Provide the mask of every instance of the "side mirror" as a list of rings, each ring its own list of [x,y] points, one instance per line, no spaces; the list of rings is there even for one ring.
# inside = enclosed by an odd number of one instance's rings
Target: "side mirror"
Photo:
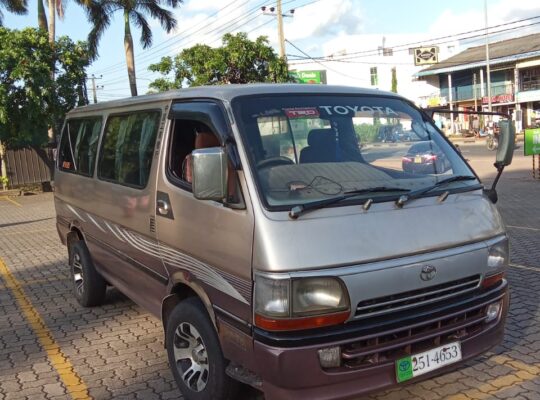
[[[498,166],[507,166],[511,164],[514,152],[515,138],[515,128],[513,122],[510,120],[499,121],[499,126],[500,130],[499,133],[498,146],[496,156],[496,160],[495,164]]]
[[[219,147],[197,149],[192,152],[192,189],[195,198],[202,200],[213,200],[220,201],[226,198],[227,194],[227,175],[228,171],[227,164],[227,157],[225,151]]]

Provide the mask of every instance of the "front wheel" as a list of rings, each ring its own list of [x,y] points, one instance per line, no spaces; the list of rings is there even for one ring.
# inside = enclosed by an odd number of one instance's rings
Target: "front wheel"
[[[168,320],[166,331],[166,345],[169,363],[178,386],[185,400],[233,400],[238,384],[225,373],[226,361],[223,356],[217,335],[204,306],[198,299],[193,297],[183,301],[174,308]]]
[[[497,141],[497,140],[494,136],[490,135],[491,136],[488,136],[486,143],[488,150],[492,151],[496,149],[498,144]]]

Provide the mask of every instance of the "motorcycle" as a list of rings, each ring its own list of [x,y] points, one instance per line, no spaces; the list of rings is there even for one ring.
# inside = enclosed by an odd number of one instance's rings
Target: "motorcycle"
[[[492,133],[488,133],[488,135],[486,141],[486,145],[488,150],[493,151],[497,149],[498,147],[498,137]]]

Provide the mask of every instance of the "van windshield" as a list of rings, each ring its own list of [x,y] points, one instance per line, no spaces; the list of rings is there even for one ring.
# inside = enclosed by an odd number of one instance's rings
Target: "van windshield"
[[[399,196],[406,191],[416,191],[453,176],[471,176],[471,180],[461,179],[444,186],[444,190],[461,189],[478,184],[472,171],[444,139],[431,121],[425,120],[420,112],[408,103],[398,98],[379,96],[319,95],[290,95],[288,96],[241,97],[234,100],[233,107],[249,157],[261,191],[268,206],[281,208],[305,204],[338,196],[351,191],[360,191],[358,199]],[[379,191],[368,189],[383,188]]]

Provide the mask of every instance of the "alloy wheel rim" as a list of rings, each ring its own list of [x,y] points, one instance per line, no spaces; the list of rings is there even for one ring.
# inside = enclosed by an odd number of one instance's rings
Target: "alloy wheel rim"
[[[209,374],[209,365],[206,347],[201,336],[195,327],[191,324],[187,322],[181,322],[178,326],[175,332],[173,342],[174,358],[175,364],[181,378],[187,387],[196,392],[204,390],[208,382]]]
[[[73,278],[76,292],[80,297],[83,293],[84,289],[83,284],[84,280],[82,264],[81,259],[79,254],[75,254],[73,260]]]

